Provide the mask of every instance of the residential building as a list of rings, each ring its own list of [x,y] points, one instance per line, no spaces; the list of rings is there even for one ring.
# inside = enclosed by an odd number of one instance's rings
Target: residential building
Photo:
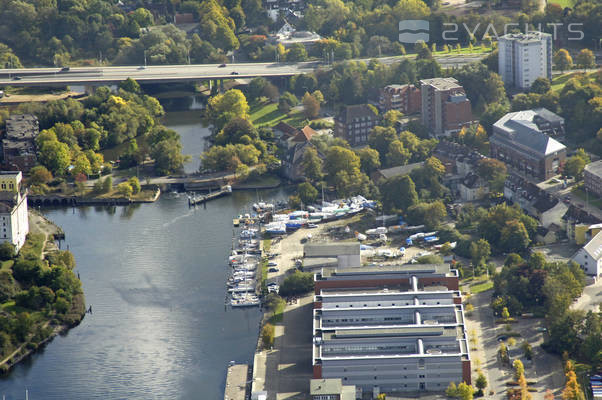
[[[356,389],[354,385],[343,385],[341,379],[335,379],[314,379],[310,380],[310,400],[356,400]]]
[[[368,392],[375,396],[382,393],[433,391],[444,391],[450,382],[471,382],[470,358],[460,291],[441,285],[427,287],[421,283],[431,272],[437,275],[445,270],[450,271],[449,266],[407,265],[394,267],[364,268],[362,272],[356,271],[356,278],[363,279],[366,286],[356,286],[352,280],[345,280],[349,285],[340,285],[336,288],[320,288],[314,299],[313,324],[313,351],[312,358],[314,379],[342,379],[342,383],[354,385],[364,393]],[[379,269],[391,272],[403,270],[407,272],[404,282],[400,285],[381,283],[373,287],[374,282],[383,281]],[[324,278],[316,274],[316,285]],[[436,282],[440,276],[432,276]]]
[[[383,169],[379,169],[372,174],[372,180],[376,183],[382,180],[391,178],[397,176],[401,176],[410,174],[414,169],[422,167],[424,165],[424,161],[415,163]]]
[[[470,101],[467,97],[464,89],[455,78],[434,78],[420,81],[421,85],[421,112],[422,124],[425,125],[434,136],[448,136],[473,123],[473,118]]]
[[[285,177],[294,182],[304,181],[305,177],[303,165],[303,161],[305,153],[309,148],[316,148],[310,141],[299,143],[294,143],[287,151],[282,161],[282,172]],[[318,150],[318,156],[323,159],[325,158]]]
[[[459,190],[459,196],[462,201],[471,201],[480,200],[484,198],[489,192],[488,183],[475,173],[471,172],[463,178],[460,182],[458,186]]]
[[[320,35],[314,32],[306,31],[299,31],[286,21],[285,23],[276,34],[271,37],[271,41],[277,44],[281,44],[286,48],[287,48],[294,44],[301,44],[308,49],[323,38]],[[270,9],[278,13],[282,9],[282,5],[279,5],[274,2],[267,0],[269,7],[277,7]]]
[[[585,210],[571,204],[562,219],[566,234],[569,241],[578,245],[583,245],[589,241],[593,237],[592,230],[597,233],[595,229],[601,225],[602,221],[596,216],[589,213]]]
[[[288,149],[292,147],[297,144],[309,142],[311,139],[317,132],[312,128],[308,124],[301,129],[296,128],[288,124],[280,121],[277,125],[272,128],[275,138],[277,138],[281,147]]]
[[[602,231],[596,234],[590,241],[573,255],[572,260],[579,264],[586,274],[598,277],[602,271]]]
[[[546,109],[543,114],[540,109],[508,113],[493,124],[493,134],[490,138],[490,155],[504,162],[516,172],[528,178],[541,181],[549,179],[558,174],[560,166],[566,161],[566,147],[561,143],[550,137],[549,133],[555,130],[546,118],[550,112]]]
[[[499,52],[498,59],[499,73],[504,83],[509,86],[514,86],[521,89],[528,89],[537,78],[542,77],[552,80],[552,35],[540,32],[529,32],[527,33],[511,33],[503,36],[498,39],[498,46]]]
[[[381,89],[380,93],[379,104],[381,112],[384,113],[391,110],[399,111],[405,115],[413,114],[420,112],[421,106],[421,93],[419,88],[412,84],[406,84],[402,85],[389,85]]]
[[[372,130],[379,120],[374,109],[370,106],[366,104],[359,105],[354,105],[346,106],[343,111],[335,120],[335,126],[334,133],[336,137],[340,137],[346,140],[352,146],[356,146],[366,144]]]
[[[583,174],[585,187],[588,192],[593,194],[599,197],[602,197],[602,160],[598,160],[600,161],[593,162],[585,166]]]
[[[0,232],[0,242],[9,242],[13,244],[18,251],[23,245],[29,232],[27,197],[26,191],[21,187],[22,175],[21,171],[0,171],[0,223],[2,224]]]
[[[35,140],[39,132],[39,123],[36,116],[28,114],[11,115],[6,121],[6,134],[2,141],[3,155],[3,164],[6,169],[12,169],[27,172],[35,165],[37,161]]]

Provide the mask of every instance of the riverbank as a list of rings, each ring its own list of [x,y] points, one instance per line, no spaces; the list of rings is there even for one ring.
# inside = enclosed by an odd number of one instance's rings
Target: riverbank
[[[70,193],[58,193],[58,192],[40,195],[32,194],[28,195],[28,204],[35,206],[77,206],[100,205],[125,205],[139,203],[150,203],[154,202],[160,197],[161,191],[159,187],[154,187],[151,189],[143,189],[138,193],[128,197],[119,194],[114,190],[108,193],[100,194],[96,195],[90,190],[82,194]]]
[[[59,250],[55,242],[56,238],[64,237],[63,230],[42,215],[32,210],[29,214],[30,231],[27,240],[18,255],[3,261],[0,270],[0,295],[2,299],[0,306],[0,317],[7,322],[0,330],[3,340],[0,349],[0,374],[6,374],[15,366],[43,347],[55,337],[80,323],[85,314],[85,300],[80,282],[72,270],[75,265],[74,259],[70,252]]]

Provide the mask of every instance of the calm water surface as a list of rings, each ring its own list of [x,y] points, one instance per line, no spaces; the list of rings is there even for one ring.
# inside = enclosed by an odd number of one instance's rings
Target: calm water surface
[[[30,400],[47,399],[199,399],[216,400],[222,398],[228,361],[251,362],[257,338],[260,313],[257,308],[233,310],[224,308],[225,282],[228,271],[225,261],[231,247],[232,233],[232,218],[257,198],[256,192],[236,192],[231,196],[212,201],[206,208],[188,209],[186,196],[165,195],[156,203],[129,207],[61,209],[46,210],[46,215],[64,229],[66,236],[61,248],[68,247],[74,253],[88,304],[92,304],[93,314],[88,314],[80,325],[63,336],[55,338],[46,348],[15,368],[9,376],[0,380],[0,395],[6,395],[6,399],[24,399],[27,388]],[[182,134],[185,152],[198,156],[202,147],[203,130],[197,122],[183,123],[169,115],[168,125]],[[259,192],[263,199],[286,197],[281,190]],[[198,168],[198,162],[193,159],[186,169]]]

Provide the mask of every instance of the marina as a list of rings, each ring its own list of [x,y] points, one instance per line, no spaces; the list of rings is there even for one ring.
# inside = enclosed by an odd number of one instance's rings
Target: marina
[[[216,199],[228,195],[232,194],[232,188],[230,185],[226,185],[222,187],[221,186],[220,190],[203,195],[197,196],[188,196],[188,203],[189,207],[195,206],[198,204],[202,204],[214,199]]]

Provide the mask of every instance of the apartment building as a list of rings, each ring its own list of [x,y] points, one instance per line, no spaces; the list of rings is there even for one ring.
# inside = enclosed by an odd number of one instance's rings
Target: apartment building
[[[420,89],[412,84],[406,84],[402,85],[388,85],[380,90],[379,106],[382,113],[392,110],[396,110],[406,115],[412,114],[420,112],[421,106],[421,96]]]
[[[434,136],[448,136],[455,132],[461,131],[462,127],[470,125],[473,121],[470,101],[467,97],[464,89],[455,78],[435,78],[433,79],[421,80],[421,114],[422,122]]]
[[[378,122],[378,116],[373,108],[365,103],[360,105],[354,105],[346,106],[342,112],[335,119],[335,126],[334,133],[336,137],[340,137],[346,140],[352,146],[356,146],[366,144],[368,140],[371,131]]]
[[[529,32],[527,33],[513,33],[505,35],[499,38],[498,42],[499,56],[498,60],[499,72],[504,83],[509,86],[513,86],[522,89],[528,89],[537,78],[542,77],[552,80],[552,37],[550,34],[538,32]]]
[[[598,160],[600,161],[593,162],[585,166],[583,173],[585,187],[587,191],[598,196],[598,197],[602,197],[602,160]]]
[[[491,156],[503,161],[517,173],[524,177],[535,179],[541,181],[549,179],[558,174],[560,166],[566,161],[566,146],[549,136],[559,131],[561,125],[550,122],[549,113],[561,120],[563,119],[544,109],[533,109],[506,114],[493,125],[493,134],[490,138]]]
[[[381,393],[432,391],[444,391],[450,382],[471,382],[470,358],[460,291],[441,285],[422,285],[428,270],[439,276],[444,270],[451,271],[448,266],[416,265],[378,267],[390,273],[406,270],[405,283],[400,285],[384,284],[375,287],[374,283],[383,279],[373,268],[362,268],[364,272],[356,271],[356,281],[363,278],[366,286],[353,286],[348,279],[349,286],[333,288],[321,288],[315,297],[313,316],[313,351],[312,358],[314,379],[341,379],[343,384],[354,385],[364,393],[371,393],[375,396]],[[320,275],[316,274],[316,284],[320,281]]]

